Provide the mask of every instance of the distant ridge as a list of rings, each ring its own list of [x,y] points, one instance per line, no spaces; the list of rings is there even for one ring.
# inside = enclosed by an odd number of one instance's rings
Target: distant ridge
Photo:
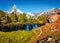
[[[28,17],[32,16],[37,17],[41,15],[50,15],[58,13],[60,13],[60,9],[58,8],[53,8],[44,12],[39,12],[35,13],[27,12],[26,13],[17,8],[15,4],[14,4],[11,10],[10,11],[6,11],[7,14],[9,14],[13,12],[17,14],[21,14],[25,13]]]
[[[50,15],[58,13],[60,13],[60,9],[58,8],[53,8],[49,10],[41,13],[37,16],[42,15]]]

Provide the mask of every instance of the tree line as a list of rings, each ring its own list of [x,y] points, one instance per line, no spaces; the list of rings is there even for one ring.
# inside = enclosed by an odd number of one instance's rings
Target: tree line
[[[5,13],[4,11],[0,10],[0,25],[3,24],[10,23],[14,23],[18,22],[23,23],[27,22],[32,23],[36,22],[42,24],[47,22],[47,17],[48,16],[44,15],[39,16],[36,18],[32,16],[31,16],[28,18],[25,13],[22,14],[18,14],[18,17],[16,13],[12,12],[10,15]]]

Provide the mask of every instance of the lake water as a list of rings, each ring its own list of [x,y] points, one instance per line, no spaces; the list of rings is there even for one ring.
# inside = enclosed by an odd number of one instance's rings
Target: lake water
[[[28,31],[33,29],[34,28],[38,28],[38,25],[34,24],[29,24],[28,26],[27,24],[25,30]]]
[[[4,31],[8,32],[13,31],[20,30],[24,30],[29,31],[33,29],[34,28],[38,28],[38,25],[36,24],[26,24],[28,25],[24,25],[14,26],[8,27],[4,27]]]

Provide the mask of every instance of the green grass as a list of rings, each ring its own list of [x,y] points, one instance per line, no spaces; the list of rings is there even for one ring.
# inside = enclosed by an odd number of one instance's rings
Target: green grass
[[[0,32],[0,43],[29,43],[30,39],[34,37],[35,35],[36,34],[32,31],[19,30],[18,31],[6,32]]]

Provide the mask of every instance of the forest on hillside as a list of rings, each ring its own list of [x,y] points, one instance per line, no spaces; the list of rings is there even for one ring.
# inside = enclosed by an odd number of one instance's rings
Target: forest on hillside
[[[19,23],[25,22],[23,23],[27,22],[32,23],[37,22],[42,23],[42,24],[47,22],[47,17],[48,16],[44,15],[39,16],[36,18],[32,16],[31,16],[28,18],[25,13],[21,14],[17,14],[13,12],[10,14],[10,15],[1,10],[0,11],[0,25],[3,24],[12,23],[21,22]],[[17,15],[18,15],[18,16],[17,17]]]

